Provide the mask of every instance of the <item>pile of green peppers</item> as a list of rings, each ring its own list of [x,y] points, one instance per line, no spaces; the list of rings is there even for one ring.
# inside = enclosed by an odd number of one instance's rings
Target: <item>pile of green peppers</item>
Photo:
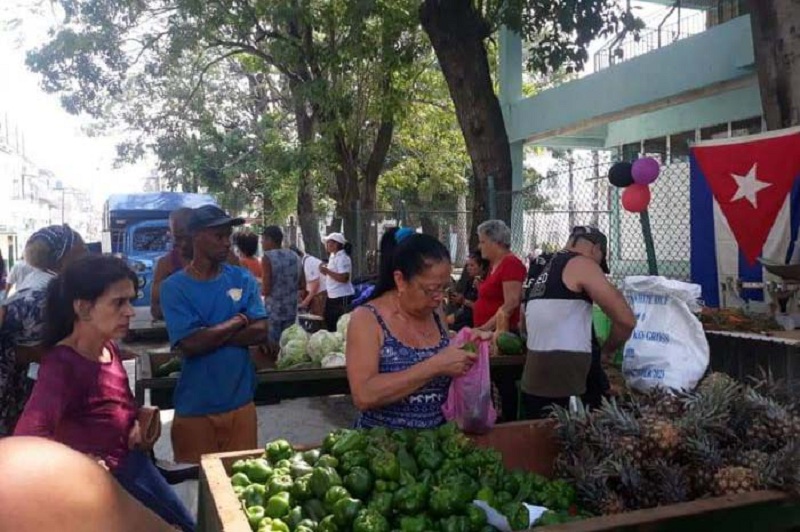
[[[481,499],[505,515],[514,531],[529,528],[528,510],[522,503],[537,504],[550,509],[537,524],[548,525],[577,519],[574,488],[564,481],[551,481],[533,473],[505,470],[500,452],[476,447],[453,423],[434,430],[420,431],[405,430],[393,431],[380,428],[365,430],[339,430],[327,435],[320,449],[298,452],[284,439],[267,443],[263,457],[237,461],[232,466],[231,483],[245,511],[253,532],[489,532],[497,529],[487,524],[485,512],[471,503]]]

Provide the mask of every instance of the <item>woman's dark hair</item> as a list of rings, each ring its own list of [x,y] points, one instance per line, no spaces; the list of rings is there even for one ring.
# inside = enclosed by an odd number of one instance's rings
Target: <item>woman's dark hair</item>
[[[469,254],[469,258],[475,261],[484,273],[488,271],[490,266],[490,262],[484,258],[479,250],[474,250]]]
[[[374,291],[370,299],[374,299],[396,288],[393,272],[398,271],[402,273],[405,279],[409,280],[422,273],[433,263],[444,262],[450,262],[451,258],[448,250],[440,241],[430,235],[415,233],[402,237],[398,244],[396,234],[399,228],[391,228],[384,233],[380,243],[380,254],[379,277]]]
[[[336,248],[344,250],[347,255],[350,256],[352,255],[352,245],[349,241],[344,244],[341,244],[341,243],[334,240],[330,240],[338,247]]]
[[[74,309],[74,302],[80,300],[95,303],[114,283],[128,279],[134,284],[134,290],[138,290],[138,278],[123,260],[109,255],[87,255],[70,264],[50,282],[47,289],[44,318],[44,346],[51,347],[72,334],[77,318]]]
[[[257,235],[249,231],[237,233],[234,238],[234,241],[237,247],[246,257],[251,258],[255,256],[258,250],[258,243],[259,239]]]
[[[279,247],[282,245],[283,239],[283,233],[281,229],[277,226],[268,226],[262,231],[262,236],[268,239]]]

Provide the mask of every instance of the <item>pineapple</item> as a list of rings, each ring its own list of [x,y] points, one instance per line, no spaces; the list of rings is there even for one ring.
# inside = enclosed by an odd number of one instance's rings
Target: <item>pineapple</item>
[[[733,460],[736,465],[759,472],[765,471],[769,467],[770,456],[769,454],[759,450],[748,450],[750,451],[745,451]]]
[[[658,459],[648,464],[646,471],[652,487],[652,489],[658,505],[668,505],[683,502],[690,500],[690,482],[683,467]]]
[[[714,491],[715,495],[722,496],[746,493],[753,491],[759,488],[759,481],[757,473],[751,469],[737,466],[727,466],[718,470],[714,478]]]
[[[621,513],[627,510],[623,497],[610,489],[607,477],[597,470],[591,472],[587,471],[582,477],[575,479],[575,483],[576,491],[583,506],[598,514],[605,515],[612,515]]]
[[[647,413],[640,419],[640,424],[642,435],[642,452],[645,458],[668,458],[673,456],[678,449],[681,443],[681,436],[679,428],[669,420],[652,413]]]
[[[736,389],[741,386],[736,381],[726,374],[718,372],[713,372],[709,374],[702,380],[697,388],[697,393],[706,393],[713,390],[724,389],[726,388],[731,389]]]
[[[641,432],[639,423],[633,415],[620,408],[614,399],[609,400],[603,399],[602,406],[596,413],[594,421],[594,434],[592,438],[604,453],[618,459],[624,459],[636,464],[641,464],[643,455],[640,437]]]
[[[690,467],[690,475],[693,493],[695,497],[700,498],[708,497],[714,493],[714,487],[715,475],[724,465],[723,455],[713,440],[705,434],[695,438],[687,438],[685,445],[686,454]]]

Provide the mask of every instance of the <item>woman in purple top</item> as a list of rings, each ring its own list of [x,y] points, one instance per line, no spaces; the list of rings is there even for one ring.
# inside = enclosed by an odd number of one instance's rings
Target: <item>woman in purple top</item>
[[[134,312],[130,302],[137,295],[137,277],[122,260],[113,257],[89,255],[71,264],[48,285],[45,309],[45,344],[51,348],[43,359],[32,394],[15,429],[15,435],[47,437],[104,462],[117,480],[127,491],[169,523],[186,531],[194,530],[194,520],[158,471],[149,456],[137,447],[142,439],[136,418],[136,409],[127,376],[114,341],[125,336]]]

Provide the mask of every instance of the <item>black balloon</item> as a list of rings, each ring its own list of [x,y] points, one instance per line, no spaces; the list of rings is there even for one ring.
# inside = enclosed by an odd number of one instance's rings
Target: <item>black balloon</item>
[[[623,188],[627,187],[634,183],[632,172],[632,163],[628,162],[617,162],[609,168],[608,176],[609,182],[616,187]]]

